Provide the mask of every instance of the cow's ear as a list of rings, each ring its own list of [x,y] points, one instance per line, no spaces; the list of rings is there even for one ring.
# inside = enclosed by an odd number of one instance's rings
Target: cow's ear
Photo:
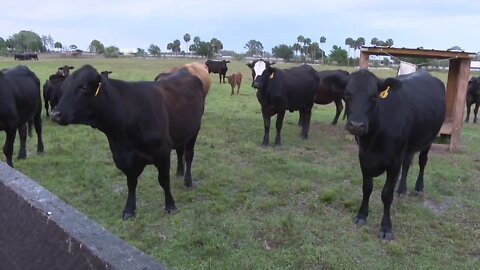
[[[74,67],[72,66],[67,67],[70,69],[74,69]]]
[[[378,90],[380,93],[386,91],[396,91],[402,87],[402,84],[398,79],[394,78],[388,78],[383,81],[379,81]]]
[[[250,68],[252,69],[253,67],[253,63],[247,63],[246,65]]]

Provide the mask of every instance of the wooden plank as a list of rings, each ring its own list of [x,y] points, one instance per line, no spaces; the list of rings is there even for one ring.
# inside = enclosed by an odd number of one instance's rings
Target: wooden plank
[[[475,55],[474,53],[464,52],[447,51],[435,50],[413,49],[402,48],[382,47],[362,47],[360,51],[368,55],[391,55],[399,57],[399,56],[416,57],[426,58],[443,59],[453,58],[460,59],[469,59]]]
[[[452,128],[453,124],[452,122],[444,122],[439,132],[439,134],[446,135],[451,135]]]
[[[460,65],[460,61],[457,59],[451,59],[449,65],[449,69],[446,90],[446,119],[452,119],[453,122],[454,109],[456,100],[457,90],[457,83]]]
[[[463,122],[464,112],[467,90],[469,76],[470,70],[470,59],[458,59],[459,62],[457,79],[456,84],[457,91],[456,92],[453,119],[452,133],[450,143],[450,151],[456,151],[460,146],[460,141],[461,129]]]

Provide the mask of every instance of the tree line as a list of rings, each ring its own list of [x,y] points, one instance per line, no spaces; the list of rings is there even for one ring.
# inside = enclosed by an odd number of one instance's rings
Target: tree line
[[[328,54],[323,47],[327,40],[325,36],[321,36],[317,41],[303,35],[299,35],[291,45],[283,44],[277,45],[271,49],[271,53],[264,50],[263,44],[256,39],[252,39],[245,43],[244,48],[247,51],[243,54],[236,54],[235,52],[225,51],[222,41],[214,37],[207,41],[203,41],[199,36],[195,36],[192,41],[190,33],[183,34],[184,48],[182,51],[182,43],[180,39],[176,39],[166,44],[167,51],[176,56],[196,55],[201,57],[214,58],[221,54],[229,54],[240,59],[245,56],[254,57],[272,57],[282,58],[288,62],[292,61],[317,63],[315,62],[344,65],[350,65],[350,61],[359,62],[355,52],[365,45],[365,37],[353,38],[349,37],[345,39],[345,44],[347,50],[338,45],[333,45]],[[5,39],[0,36],[0,55],[7,55],[12,53],[33,52],[42,52],[72,50],[76,50],[77,46],[73,44],[66,46],[60,42],[53,39],[51,35],[40,35],[34,32],[22,30]],[[117,57],[122,54],[117,46],[106,46],[100,41],[95,39],[90,42],[88,49],[89,52],[102,55],[106,57]],[[159,46],[155,44],[151,44],[147,49],[137,48],[136,57],[143,57],[150,56],[155,57],[163,56]],[[393,39],[389,38],[384,41],[375,37],[371,39],[370,44],[374,46],[385,46],[390,47],[394,45]],[[458,46],[454,46],[447,50],[463,50]],[[349,57],[352,48],[354,52],[353,57]]]

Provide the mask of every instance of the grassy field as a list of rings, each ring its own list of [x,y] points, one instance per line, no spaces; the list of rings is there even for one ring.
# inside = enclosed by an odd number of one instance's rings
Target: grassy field
[[[333,105],[315,106],[308,141],[299,139],[298,113],[287,113],[282,133],[282,147],[260,147],[263,131],[263,121],[251,82],[250,70],[242,61],[229,64],[229,73],[240,71],[245,75],[239,95],[230,96],[230,85],[218,84],[218,76],[212,75],[212,86],[206,102],[206,109],[197,143],[192,172],[197,188],[192,191],[183,186],[183,180],[173,177],[176,163],[172,162],[172,192],[179,210],[171,216],[163,213],[163,192],[156,180],[156,170],[150,165],[140,177],[137,192],[137,217],[124,223],[120,217],[127,195],[126,178],[114,165],[105,135],[87,126],[59,127],[44,117],[45,156],[37,156],[34,137],[28,140],[28,159],[14,162],[17,168],[109,230],[171,269],[480,269],[480,124],[466,124],[462,130],[462,150],[457,153],[431,152],[425,175],[425,195],[395,199],[392,208],[393,227],[397,240],[390,242],[381,241],[378,236],[383,209],[380,194],[386,176],[377,177],[371,198],[368,224],[359,230],[355,228],[353,221],[361,201],[362,180],[358,162],[356,144],[346,136],[342,120],[338,126],[330,126],[335,110]],[[156,74],[186,62],[191,59],[164,60],[126,59],[42,59],[26,63],[43,81],[61,65],[67,64],[77,67],[89,62],[99,70],[112,70],[111,78],[127,80],[152,80]],[[412,190],[418,169],[416,158],[410,172],[408,188]],[[0,59],[0,69],[20,64],[9,59]],[[394,75],[394,71],[374,71],[381,77]],[[447,73],[434,73],[445,82]],[[337,68],[317,65],[317,69]],[[19,149],[16,139],[15,155]],[[0,141],[6,137],[2,131]]]

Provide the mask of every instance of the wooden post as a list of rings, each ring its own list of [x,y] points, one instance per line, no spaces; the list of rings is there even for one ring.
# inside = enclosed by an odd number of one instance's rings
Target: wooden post
[[[460,146],[460,139],[461,129],[463,121],[466,97],[467,91],[470,68],[470,59],[452,59],[451,62],[454,60],[459,63],[458,64],[456,80],[456,94],[454,98],[453,119],[453,124],[451,134],[449,151],[456,151]]]
[[[361,51],[360,54],[359,65],[360,69],[368,69],[368,65],[369,55],[366,53]]]
[[[446,113],[445,122],[450,123],[453,121],[454,109],[456,100],[457,92],[457,84],[460,66],[460,62],[459,59],[451,59],[449,62],[449,67],[447,83],[446,90]]]

